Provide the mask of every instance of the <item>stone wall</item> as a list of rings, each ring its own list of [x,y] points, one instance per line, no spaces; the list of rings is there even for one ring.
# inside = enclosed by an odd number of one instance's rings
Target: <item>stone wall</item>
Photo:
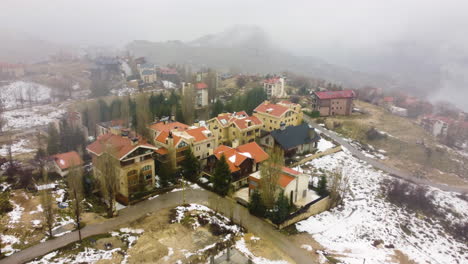
[[[330,204],[330,200],[329,196],[327,196],[318,199],[305,206],[295,213],[290,216],[287,220],[277,226],[279,228],[277,229],[282,229],[288,226],[308,218],[314,215],[316,215],[329,209]]]

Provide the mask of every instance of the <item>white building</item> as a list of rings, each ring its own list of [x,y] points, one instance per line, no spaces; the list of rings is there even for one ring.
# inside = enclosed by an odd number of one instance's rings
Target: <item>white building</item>
[[[208,105],[208,100],[209,102],[208,95],[208,87],[205,83],[201,82],[200,82],[196,84],[195,83],[196,93],[195,97],[196,96],[195,100],[196,106],[200,107],[204,107]]]
[[[265,92],[266,92],[268,98],[274,97],[278,98],[282,98],[287,96],[284,86],[285,81],[284,78],[280,77],[275,77],[268,79],[264,80],[264,84],[263,82]]]

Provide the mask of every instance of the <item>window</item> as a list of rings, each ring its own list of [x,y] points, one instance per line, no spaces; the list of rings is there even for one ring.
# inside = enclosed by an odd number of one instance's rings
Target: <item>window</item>
[[[145,178],[145,180],[151,180],[152,178],[151,174],[148,174],[144,176]]]
[[[207,145],[208,149],[211,145],[209,142]]]
[[[147,165],[145,166],[140,170],[144,171],[147,171],[152,169],[151,165]]]

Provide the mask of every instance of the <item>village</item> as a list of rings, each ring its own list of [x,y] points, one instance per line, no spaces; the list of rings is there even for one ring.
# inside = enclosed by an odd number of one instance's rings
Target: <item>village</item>
[[[158,65],[144,57],[122,56],[92,56],[90,52],[84,57],[68,54],[59,54],[48,61],[31,65],[0,63],[0,145],[0,231],[0,263],[463,263],[467,260],[468,214],[468,114],[449,104],[436,103],[398,91],[387,91],[372,87],[348,89],[337,83],[300,76],[288,72],[250,75],[215,69],[182,65]]]

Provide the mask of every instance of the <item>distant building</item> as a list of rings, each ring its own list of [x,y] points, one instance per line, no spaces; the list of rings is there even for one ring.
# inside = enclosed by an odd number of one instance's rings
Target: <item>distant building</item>
[[[268,98],[274,97],[277,98],[283,98],[287,96],[287,95],[285,91],[285,82],[284,78],[280,77],[272,77],[274,78],[265,79],[263,83],[264,89],[266,93]]]
[[[105,151],[107,146],[114,161],[118,179],[118,193],[116,196],[116,200],[121,203],[127,205],[130,199],[131,194],[140,191],[142,187],[147,190],[152,189],[155,185],[155,164],[153,158],[153,154],[158,148],[148,143],[139,136],[133,134],[118,134],[108,133],[98,137],[96,141],[87,146],[87,151],[91,154],[92,158],[94,174],[97,180],[102,177],[102,173],[97,165],[99,158]]]
[[[285,126],[284,124],[279,127],[281,129],[275,130],[264,136],[260,140],[260,144],[268,148],[272,148],[275,146],[279,146],[284,152],[285,156],[291,156],[297,154],[302,154],[310,152],[317,148],[317,144],[320,139],[320,137],[316,132],[314,128],[309,127],[309,124],[304,123],[297,126]]]
[[[201,82],[195,84],[196,91],[195,100],[197,106],[200,107],[204,107],[208,105],[208,100],[209,102],[208,95],[208,87],[205,83]]]
[[[355,97],[354,91],[350,90],[346,90],[342,91],[324,91],[314,92],[312,96],[312,104],[314,111],[319,111],[321,116],[345,115],[349,115],[352,113],[353,105],[353,101]]]
[[[308,190],[309,176],[301,173],[297,171],[286,167],[282,167],[282,173],[281,173],[277,183],[278,188],[278,192],[283,192],[286,197],[288,198],[291,203],[296,203],[302,199],[306,198]],[[259,170],[248,177],[249,185],[249,196],[254,189],[260,188],[261,180],[261,174]]]
[[[212,131],[216,138],[218,144],[232,145],[235,147],[239,145],[255,141],[256,138],[260,136],[260,131],[263,124],[261,120],[257,117],[253,116],[249,116],[244,110],[240,112],[228,113],[223,113],[218,115],[218,116],[207,121],[208,128]]]
[[[110,133],[117,134],[121,134],[123,130],[128,128],[129,127],[125,124],[124,120],[113,120],[109,121],[103,122],[96,124],[96,136],[98,137],[102,135]]]
[[[251,173],[259,170],[261,163],[270,157],[255,141],[250,143],[233,148],[223,145],[220,146],[214,150],[214,155],[209,158],[207,167],[208,171],[214,171],[215,165],[221,158],[224,155],[231,171],[231,183],[234,188],[237,189],[248,185],[248,177]]]
[[[67,175],[68,175],[70,169],[74,167],[79,167],[83,165],[84,163],[79,154],[75,151],[70,152],[57,154],[52,156],[53,166],[54,170],[61,176],[63,177]]]
[[[18,64],[4,63],[0,62],[0,79],[10,79],[23,77],[25,74],[25,69],[24,65],[20,64]]]
[[[140,79],[146,84],[151,84],[156,82],[157,80],[156,67],[157,69],[156,65],[150,63],[147,63],[143,64],[138,64],[137,67],[138,70],[140,75]]]
[[[270,103],[269,101],[265,101],[255,108],[253,115],[262,121],[263,130],[268,131],[272,131],[280,128],[281,123],[283,123],[287,126],[293,125],[293,126],[301,124],[303,119],[303,115],[301,107],[299,104],[295,104],[288,101],[281,101],[276,104]]]
[[[391,106],[394,106],[395,102],[395,98],[390,96],[386,96],[388,97],[383,97],[380,103],[384,108],[389,109],[390,109]]]
[[[443,137],[447,136],[450,126],[454,125],[456,121],[451,118],[447,117],[430,115],[425,115],[427,116],[422,117],[420,121],[421,126],[427,131],[436,137]]]
[[[408,115],[408,110],[405,108],[399,107],[392,105],[388,107],[388,109],[392,114],[403,117],[407,117]]]

